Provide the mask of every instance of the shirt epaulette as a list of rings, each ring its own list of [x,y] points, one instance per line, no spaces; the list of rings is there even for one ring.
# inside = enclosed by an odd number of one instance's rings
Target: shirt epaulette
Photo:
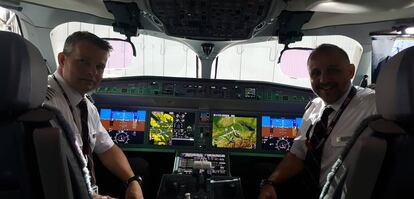
[[[312,105],[313,101],[313,99],[309,101],[305,107],[304,111],[305,109],[305,111]]]
[[[52,88],[51,88],[49,84],[47,88],[46,100],[50,100],[56,96],[56,91]]]
[[[94,104],[94,100],[93,99],[90,95],[86,94],[85,93],[85,97],[93,104]]]

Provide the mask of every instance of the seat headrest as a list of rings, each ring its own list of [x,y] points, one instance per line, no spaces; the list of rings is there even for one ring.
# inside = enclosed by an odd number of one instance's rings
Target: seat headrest
[[[35,108],[41,105],[45,98],[47,89],[47,78],[48,72],[47,67],[38,49],[32,44],[19,35],[9,32],[0,31],[0,55],[1,65],[0,82],[3,87],[3,91],[0,96],[0,109],[1,113],[18,113],[25,110]]]
[[[410,47],[400,52],[390,59],[386,65],[381,69],[376,86],[376,103],[378,112],[386,119],[405,123],[414,122],[414,47]]]

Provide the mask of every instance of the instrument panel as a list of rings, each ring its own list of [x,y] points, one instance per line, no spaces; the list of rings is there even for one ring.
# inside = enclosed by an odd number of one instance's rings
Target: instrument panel
[[[236,152],[243,154],[282,154],[289,150],[301,124],[301,116],[308,101],[314,97],[310,90],[260,82],[246,82],[226,80],[215,80],[182,78],[150,77],[135,78],[120,78],[104,80],[93,95],[95,103],[99,110],[103,126],[107,129],[115,143],[127,150],[153,150],[164,151],[182,149],[191,150],[202,150]]]

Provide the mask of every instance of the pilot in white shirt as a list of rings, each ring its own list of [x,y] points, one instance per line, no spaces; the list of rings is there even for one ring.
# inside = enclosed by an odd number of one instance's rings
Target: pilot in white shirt
[[[66,83],[57,71],[52,75],[50,75],[48,79],[49,87],[49,99],[45,101],[45,104],[52,106],[59,109],[71,128],[72,131],[74,132],[77,144],[82,148],[83,144],[82,139],[81,132],[80,111],[78,107],[79,102],[84,98],[88,98],[76,91],[66,84]],[[95,106],[91,103],[89,99],[86,99],[87,107],[89,116],[88,121],[90,144],[92,150],[97,153],[101,153],[104,152],[112,147],[114,143],[106,130],[101,123],[99,115],[97,110]],[[65,92],[68,98],[68,102],[63,93]],[[61,86],[63,90],[59,87]]]
[[[328,172],[329,173],[330,169],[336,160],[348,141],[352,136],[362,120],[372,115],[376,114],[375,97],[375,92],[368,88],[356,87],[357,91],[356,95],[352,99],[348,106],[347,106],[328,137],[324,145],[321,161],[321,173],[319,181],[321,186],[325,183]],[[299,136],[295,138],[294,142],[291,148],[290,152],[296,155],[300,159],[305,160],[307,149],[305,142],[306,140],[306,134],[311,125],[314,126],[316,122],[320,120],[324,107],[329,106],[335,110],[328,116],[328,126],[346,98],[352,86],[350,86],[347,93],[336,102],[332,104],[327,104],[320,98],[315,98],[304,114],[301,127],[299,131]],[[310,135],[311,136],[313,132],[311,130]]]

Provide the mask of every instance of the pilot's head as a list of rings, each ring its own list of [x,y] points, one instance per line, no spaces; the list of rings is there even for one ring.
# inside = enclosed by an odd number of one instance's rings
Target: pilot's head
[[[59,53],[58,56],[59,65],[58,72],[69,85],[80,93],[83,94],[97,87],[100,82],[101,82],[106,63],[112,48],[108,42],[91,33],[84,31],[79,31],[70,35],[65,42],[63,52]]]
[[[355,66],[351,64],[348,56],[344,50],[335,45],[329,44],[322,44],[315,49],[310,55],[308,59],[308,68],[310,76],[311,84],[313,91],[327,103],[331,104],[335,102],[344,95],[345,95],[351,83],[351,79],[353,78],[355,70]]]

